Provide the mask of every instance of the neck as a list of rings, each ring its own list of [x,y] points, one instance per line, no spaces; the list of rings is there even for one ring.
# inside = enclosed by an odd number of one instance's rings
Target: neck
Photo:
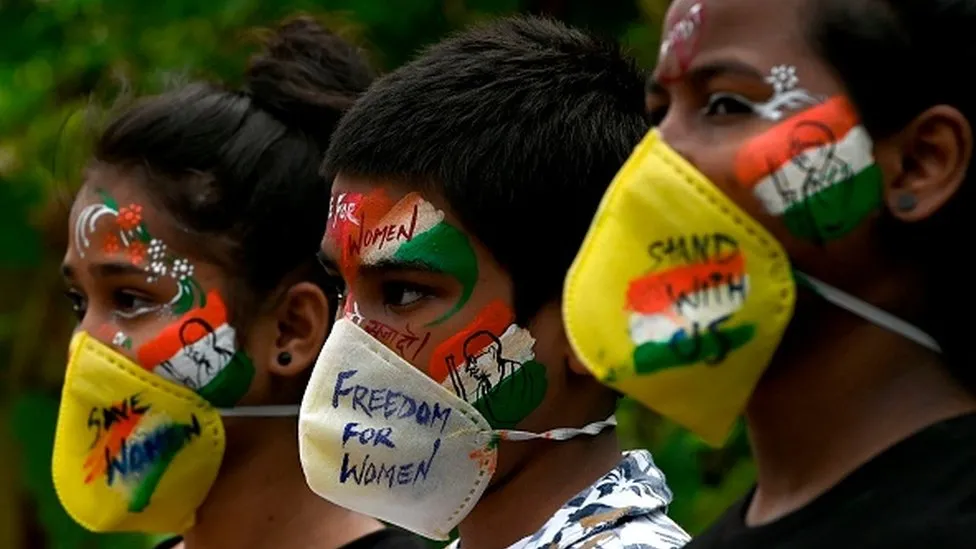
[[[383,527],[380,522],[338,507],[317,496],[308,489],[299,461],[295,418],[269,419],[261,418],[226,421],[229,432],[248,437],[247,445],[250,450],[228,446],[220,475],[197,514],[197,522],[184,536],[184,549],[249,549],[272,548],[293,549],[303,548],[328,549],[340,547]]]
[[[757,470],[758,484],[745,521],[753,525],[770,522],[802,507],[831,488],[856,469],[894,444],[939,421],[976,410],[976,399],[954,380],[934,355],[897,335],[872,326],[863,324],[830,334],[833,344],[825,349],[821,338],[810,348],[777,359],[790,365],[781,371],[771,372],[756,389],[746,412]]]
[[[535,444],[540,447],[506,479],[489,490],[459,528],[464,549],[476,549],[506,547],[535,532],[568,501],[614,467],[621,459],[614,430],[609,429],[594,437],[582,436],[565,441],[502,442],[501,453],[507,444]]]

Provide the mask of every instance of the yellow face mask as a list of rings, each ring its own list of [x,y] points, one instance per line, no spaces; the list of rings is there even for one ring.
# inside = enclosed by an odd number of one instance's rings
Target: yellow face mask
[[[67,512],[81,525],[92,531],[129,531],[153,533],[182,533],[193,525],[196,510],[204,500],[218,473],[225,446],[225,434],[219,411],[195,392],[146,370],[88,334],[82,332],[75,335],[71,343],[57,426],[52,467],[56,491]]]
[[[653,131],[643,140],[615,178],[604,197],[578,255],[567,276],[562,304],[568,337],[578,355],[598,379],[700,435],[709,444],[722,445],[778,345],[793,313],[796,285],[785,249],[757,222],[747,215]]]

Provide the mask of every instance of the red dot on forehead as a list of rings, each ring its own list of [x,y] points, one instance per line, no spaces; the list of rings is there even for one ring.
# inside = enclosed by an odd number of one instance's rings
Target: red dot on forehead
[[[674,80],[683,76],[698,53],[701,29],[705,21],[705,9],[704,2],[692,2],[686,9],[673,11],[669,13],[666,26],[667,30],[662,39],[660,54],[660,80],[665,81]]]

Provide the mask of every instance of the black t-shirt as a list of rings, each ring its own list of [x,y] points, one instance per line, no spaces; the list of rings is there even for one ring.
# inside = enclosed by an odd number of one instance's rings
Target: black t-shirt
[[[831,489],[801,509],[769,524],[749,528],[743,522],[752,493],[731,508],[707,531],[687,545],[685,549],[899,549],[976,549],[976,413],[944,421],[929,427],[890,448],[855,471]]]
[[[407,532],[394,528],[387,528],[367,535],[344,546],[340,549],[426,549],[429,547],[424,540]],[[154,549],[171,549],[182,543],[182,538],[175,537],[158,544]]]

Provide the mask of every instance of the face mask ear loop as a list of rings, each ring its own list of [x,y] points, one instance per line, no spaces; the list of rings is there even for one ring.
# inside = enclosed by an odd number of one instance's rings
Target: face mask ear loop
[[[559,428],[539,433],[515,430],[498,430],[493,433],[500,441],[519,441],[543,439],[550,440],[562,441],[571,439],[581,435],[586,435],[593,436],[597,435],[607,428],[617,426],[617,421],[615,415],[611,415],[608,419],[592,423],[580,428]]]
[[[296,405],[272,405],[270,406],[245,406],[230,408],[222,408],[217,410],[222,417],[242,417],[263,418],[286,417],[297,417],[299,414],[300,406]]]
[[[815,278],[795,270],[794,276],[799,286],[807,288],[834,305],[850,312],[878,326],[897,334],[937,353],[941,353],[941,349],[938,343],[928,334],[916,327],[888,313]]]

